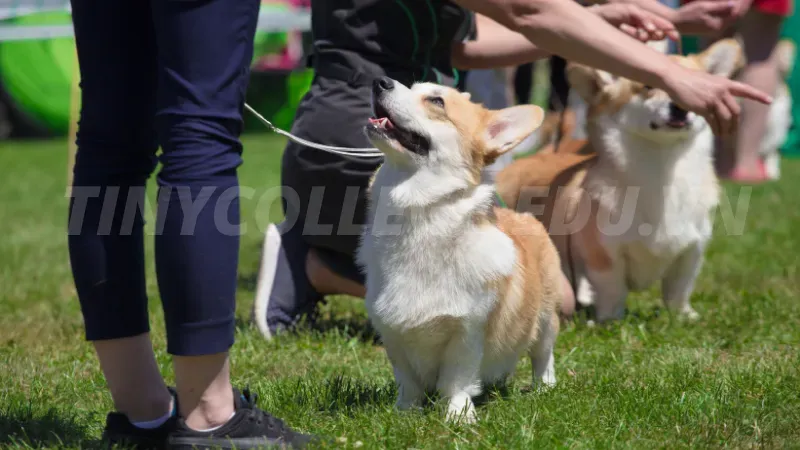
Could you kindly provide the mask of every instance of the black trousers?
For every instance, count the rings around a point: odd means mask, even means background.
[[[73,274],[89,340],[103,340],[135,336],[149,331],[148,304],[145,287],[144,216],[145,184],[160,161],[159,190],[155,228],[155,264],[167,328],[168,352],[177,355],[204,355],[226,351],[233,343],[239,243],[239,189],[237,169],[241,162],[242,113],[252,54],[260,0],[72,0],[71,5],[80,68],[82,104],[78,134],[73,193],[69,213],[69,248]]]

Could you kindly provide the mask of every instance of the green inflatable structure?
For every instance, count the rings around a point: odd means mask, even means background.
[[[800,16],[796,8],[794,13],[784,24],[782,32],[783,36],[793,40],[796,50],[794,67],[789,78],[788,83],[792,96],[793,107],[792,110],[792,120],[793,124],[782,150],[783,155],[790,157],[800,157],[800,63],[798,60],[797,48],[800,43]]]
[[[22,119],[28,128],[34,128],[39,133],[62,135],[68,133],[70,122],[72,77],[75,72],[75,50],[73,37],[47,39],[0,42],[0,85],[3,91],[3,101],[12,110],[16,120]],[[307,70],[298,70],[290,72],[266,73],[254,73],[247,101],[278,126],[284,128],[290,127],[300,100],[310,85],[314,72]],[[39,25],[71,25],[71,16],[66,10],[31,14],[5,20],[4,25],[34,26]],[[286,46],[287,33],[257,32],[254,61],[262,55],[280,52]],[[284,9],[285,5],[271,4],[262,8]],[[248,124],[253,118],[247,117]],[[258,86],[266,81],[266,85]]]
[[[56,134],[66,133],[69,127],[70,116],[70,98],[72,79],[75,68],[75,51],[73,38],[54,38],[56,39],[0,42],[0,81],[13,109],[26,116],[26,118]],[[66,12],[45,12],[8,19],[6,23],[16,25],[67,25],[71,23],[70,14]]]

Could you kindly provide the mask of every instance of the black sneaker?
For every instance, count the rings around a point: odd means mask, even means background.
[[[234,388],[235,414],[231,420],[218,429],[208,432],[195,431],[187,427],[183,420],[179,419],[174,430],[168,438],[168,449],[233,449],[280,448],[303,449],[312,442],[318,442],[318,438],[297,432],[288,427],[279,419],[256,407],[256,397],[246,389],[243,395]]]
[[[153,429],[144,429],[136,427],[132,424],[126,415],[118,412],[112,412],[107,415],[105,427],[102,436],[102,442],[110,447],[115,446],[140,450],[160,450],[165,448],[168,435],[175,429],[177,422],[177,412],[160,427]],[[173,411],[177,411],[177,396],[174,390],[169,388],[175,402]]]

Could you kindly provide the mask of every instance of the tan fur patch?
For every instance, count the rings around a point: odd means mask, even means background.
[[[523,343],[532,344],[539,336],[540,317],[550,317],[558,330],[558,310],[564,293],[558,253],[549,238],[543,225],[530,215],[516,213],[507,209],[497,208],[495,212],[497,219],[497,227],[513,240],[517,253],[517,268],[511,276],[494,282],[500,294],[500,301],[490,315],[486,335],[486,345],[490,352],[508,351]]]

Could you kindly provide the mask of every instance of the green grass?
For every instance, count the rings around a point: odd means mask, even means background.
[[[278,219],[279,204],[258,203],[279,180],[278,168],[283,141],[267,135],[248,136],[241,181],[256,193],[242,205],[248,229],[242,238],[237,341],[232,353],[235,383],[249,386],[261,396],[261,404],[298,428],[339,439],[340,448],[440,449],[493,448],[800,448],[800,308],[799,293],[800,215],[796,197],[800,189],[800,161],[785,161],[784,180],[752,191],[742,233],[720,220],[692,301],[703,317],[698,324],[684,324],[661,311],[656,290],[632,296],[628,318],[612,326],[591,328],[580,322],[563,327],[556,349],[558,387],[543,393],[525,392],[530,376],[530,362],[523,361],[508,395],[491,400],[479,408],[480,423],[473,427],[451,427],[444,423],[436,407],[421,412],[399,413],[392,410],[394,391],[390,367],[382,349],[373,344],[360,300],[333,298],[322,316],[326,331],[306,331],[265,343],[248,321],[260,251],[261,233],[269,219]],[[82,337],[82,321],[70,274],[66,244],[66,145],[62,142],[0,143],[0,219],[0,446],[12,448],[45,447],[88,447],[99,437],[104,416],[112,406],[91,348]],[[149,289],[155,344],[164,376],[172,380],[152,262],[152,242],[148,242]],[[728,185],[725,198],[735,203],[744,191]]]

